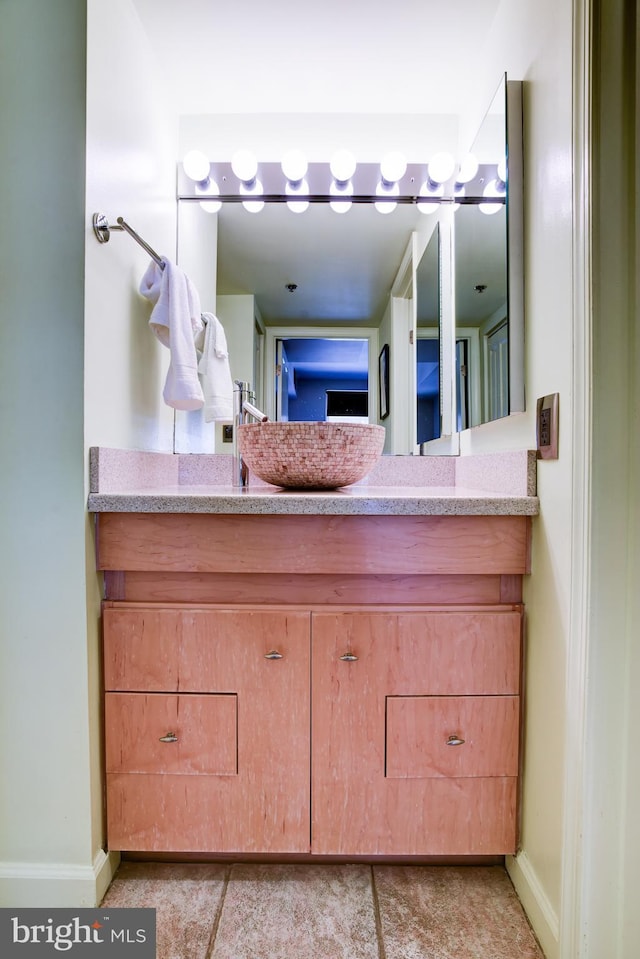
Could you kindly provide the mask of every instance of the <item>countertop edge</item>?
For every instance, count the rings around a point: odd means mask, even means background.
[[[406,488],[401,492],[384,492],[379,489],[375,492],[363,489],[353,493],[339,491],[317,492],[299,492],[270,489],[266,491],[252,491],[178,492],[143,491],[112,493],[90,493],[88,500],[89,512],[233,514],[274,515],[518,515],[531,516],[539,514],[539,501],[537,496],[515,496],[469,491],[434,492],[426,488]]]

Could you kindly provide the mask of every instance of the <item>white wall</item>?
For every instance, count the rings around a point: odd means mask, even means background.
[[[100,244],[93,234],[91,220],[94,212],[104,213],[112,225],[120,215],[158,254],[177,258],[177,206],[175,198],[175,160],[178,127],[172,103],[131,0],[87,0],[87,91],[85,249],[84,463],[90,446],[172,451],[174,439],[174,411],[163,403],[162,392],[170,355],[151,332],[148,322],[152,306],[138,294],[139,281],[150,263],[150,257],[127,233],[113,231],[108,244]],[[93,855],[100,857],[104,843],[101,701],[100,620],[101,579],[95,574],[95,547],[91,517],[86,528],[86,619],[89,691]],[[107,861],[91,893],[98,898],[108,882],[114,863]],[[117,51],[117,69],[105,69],[105,51]]]
[[[253,385],[254,377],[254,357],[255,305],[255,297],[251,294],[223,295],[217,297],[217,315],[224,327],[227,341],[232,379],[246,381]]]
[[[178,247],[177,260],[181,268],[186,272],[199,294],[202,311],[216,314],[218,215],[203,212],[198,203],[178,203]],[[216,451],[216,444],[221,442],[221,424],[206,423],[201,409],[193,412],[177,411],[175,415],[175,428],[174,451],[178,453],[212,453]]]
[[[572,300],[573,290],[572,67],[572,4],[515,5],[502,3],[485,51],[484,61],[506,71],[510,78],[524,80],[525,197],[525,356],[526,412],[461,433],[461,454],[503,449],[536,448],[535,398],[558,391],[560,395],[560,458],[538,464],[538,490],[541,515],[533,520],[532,575],[525,580],[525,729],[520,851],[507,865],[548,959],[560,957],[565,810],[564,797],[567,720],[567,658],[570,639],[572,511],[573,478],[572,419],[573,379]],[[476,104],[471,100],[466,125],[471,131],[499,78],[493,66],[476,86]]]
[[[88,0],[87,130],[86,365],[86,434],[88,445],[171,451],[173,447],[173,411],[162,402],[162,390],[168,364],[168,352],[152,335],[147,324],[152,306],[137,293],[139,283],[150,261],[148,254],[125,233],[113,233],[108,244],[102,245],[93,239],[90,222],[92,212],[103,212],[113,224],[120,215],[161,255],[176,258],[177,217],[175,195],[175,167],[177,124],[160,72],[149,51],[148,42],[130,0]]]
[[[570,622],[573,454],[572,445],[572,200],[572,4],[550,1],[514,5],[503,1],[485,53],[485,61],[497,65],[513,79],[524,79],[525,199],[525,293],[526,393],[527,411],[462,434],[461,449],[464,453],[503,448],[535,448],[535,398],[557,391],[560,395],[560,433],[559,460],[538,463],[538,482],[541,510],[533,525],[532,574],[525,583],[526,621],[526,664],[524,770],[522,808],[521,851],[509,868],[549,959],[559,956],[564,808],[563,801],[566,721],[566,662]],[[479,98],[496,87],[497,77],[489,72],[479,87]]]

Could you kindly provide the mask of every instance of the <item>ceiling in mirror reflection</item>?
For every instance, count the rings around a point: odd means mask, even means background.
[[[248,213],[240,204],[228,204],[218,213],[218,294],[253,293],[267,324],[315,325],[332,324],[378,326],[386,307],[390,289],[420,215],[414,206],[398,206],[390,215],[380,215],[372,205],[353,206],[346,214],[336,214],[326,205],[312,205],[302,214],[291,213],[284,204],[267,204],[259,214]],[[297,285],[294,293],[287,290],[290,283]]]
[[[487,216],[482,214],[476,206],[462,206],[455,212],[455,242],[456,254],[455,267],[456,321],[458,326],[477,326],[497,311],[506,307],[507,294],[506,237],[506,210],[503,205],[497,214]]]

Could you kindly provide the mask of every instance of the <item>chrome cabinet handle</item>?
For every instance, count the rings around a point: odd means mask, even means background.
[[[283,654],[276,650],[271,650],[265,654],[265,659],[270,660],[278,660],[283,658]]]
[[[454,735],[452,735],[447,738],[446,745],[451,746],[458,746],[464,744],[466,740]]]
[[[173,743],[178,741],[178,737],[176,736],[174,732],[168,732],[166,735],[159,738],[159,742],[169,743]]]
[[[348,652],[339,657],[340,660],[344,662],[353,662],[358,661],[359,657],[355,654],[350,652]]]

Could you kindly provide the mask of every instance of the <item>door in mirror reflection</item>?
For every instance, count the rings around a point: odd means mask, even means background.
[[[439,229],[437,225],[431,236],[416,268],[415,285],[416,319],[416,401],[417,445],[441,437],[441,376],[440,351],[439,238]]]
[[[316,421],[369,422],[369,347],[368,340],[325,337],[284,337],[276,340],[276,372],[275,379],[277,419],[292,421]]]

